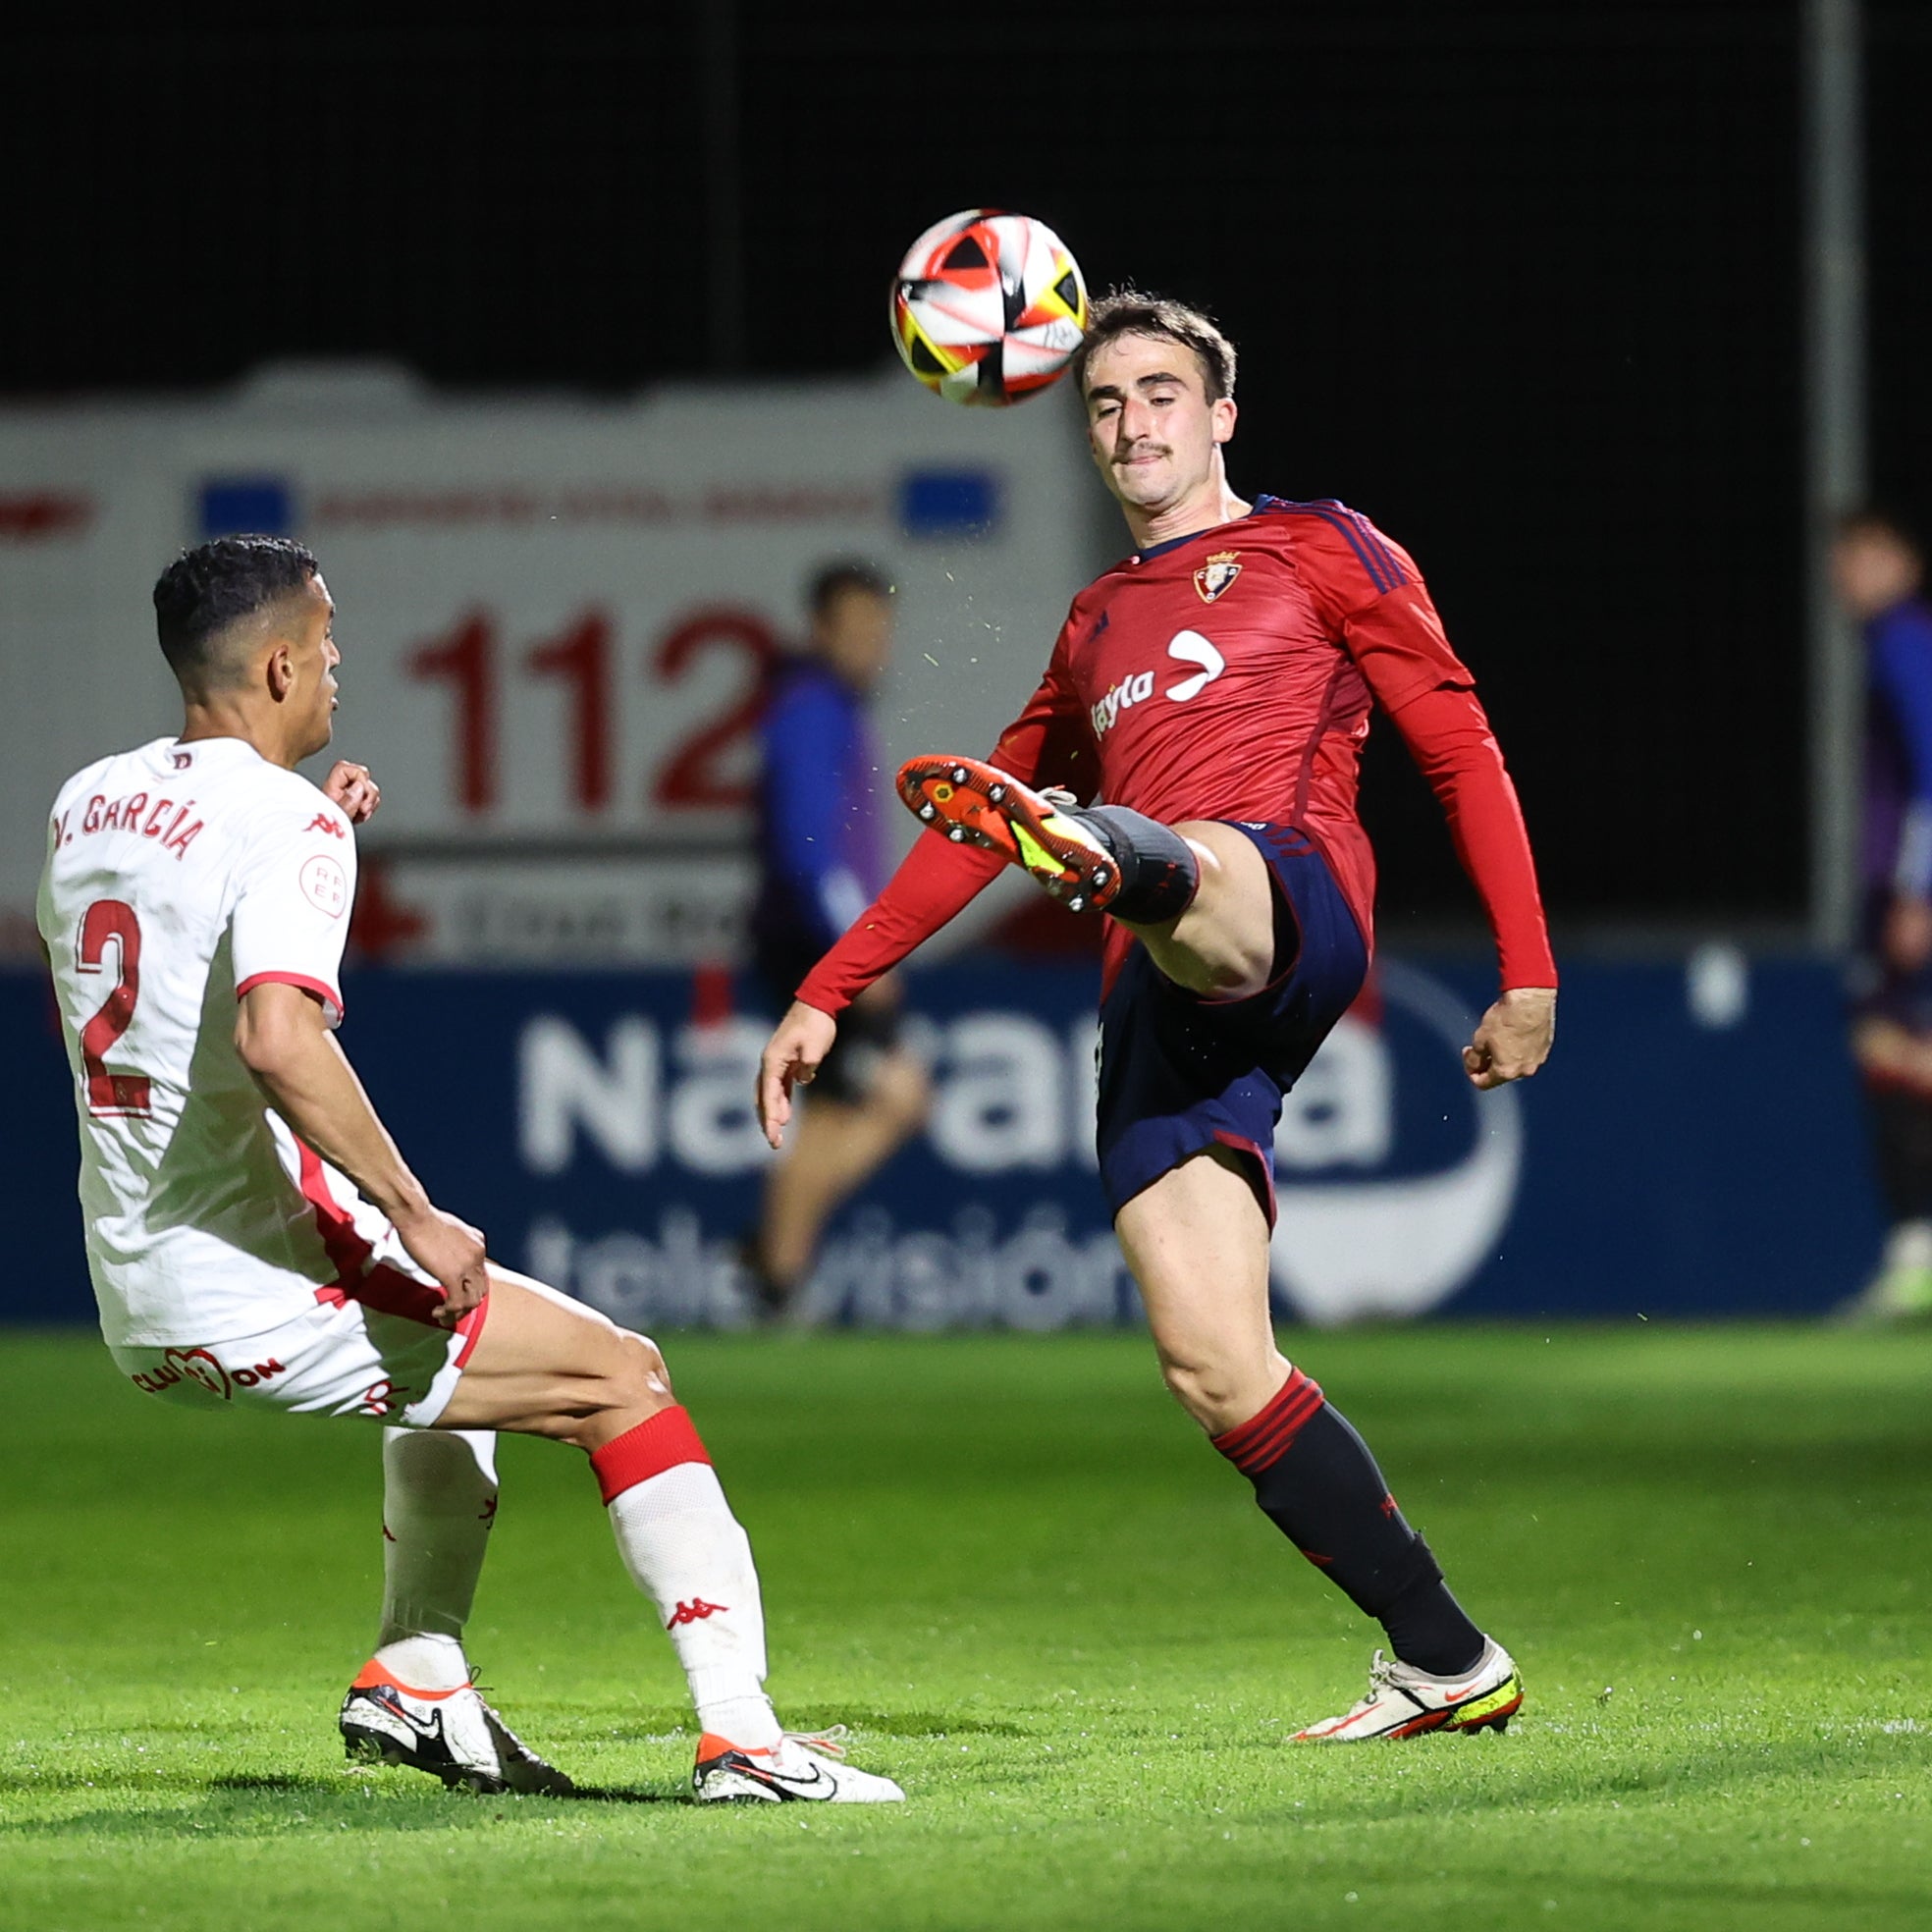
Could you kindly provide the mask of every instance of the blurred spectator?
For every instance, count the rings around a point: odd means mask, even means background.
[[[1878,1274],[1846,1311],[1859,1319],[1888,1320],[1932,1316],[1932,610],[1920,597],[1924,561],[1921,543],[1904,519],[1869,509],[1845,517],[1835,537],[1832,561],[1836,593],[1862,626],[1866,649],[1867,712],[1861,854],[1861,925],[1853,979],[1852,1048],[1865,1089],[1878,1177],[1893,1226]]]
[[[896,810],[891,774],[884,770],[868,712],[892,648],[892,586],[876,568],[842,561],[820,569],[809,586],[807,647],[779,672],[762,727],[764,756],[758,796],[761,883],[751,921],[756,970],[781,1013],[816,961],[875,898],[889,870],[882,824],[886,809]],[[778,1162],[769,1171],[758,1227],[745,1245],[745,1261],[766,1312],[782,1314],[810,1269],[826,1221],[925,1122],[930,1089],[923,1066],[899,1044],[900,984],[890,975],[859,997],[840,1021],[838,1042],[823,1065]]]

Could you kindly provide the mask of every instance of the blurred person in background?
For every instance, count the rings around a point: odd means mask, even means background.
[[[876,898],[889,872],[881,813],[894,800],[890,774],[883,772],[869,708],[893,647],[892,586],[878,569],[862,562],[840,560],[818,569],[809,586],[806,648],[780,671],[762,727],[757,837],[762,876],[751,922],[756,971],[781,1012],[817,961]],[[744,1247],[744,1259],[761,1307],[773,1316],[785,1312],[809,1272],[827,1220],[924,1124],[930,1100],[925,1068],[898,1041],[901,994],[895,976],[871,986],[841,1018],[838,1043],[814,1075],[810,1103],[766,1181],[759,1223]]]
[[[1860,857],[1861,918],[1852,981],[1852,1049],[1866,1094],[1877,1173],[1892,1227],[1878,1274],[1845,1311],[1858,1320],[1932,1318],[1932,610],[1920,596],[1924,565],[1922,545],[1906,521],[1887,510],[1863,510],[1843,519],[1831,553],[1835,588],[1844,606],[1861,624],[1866,650],[1866,720]]]

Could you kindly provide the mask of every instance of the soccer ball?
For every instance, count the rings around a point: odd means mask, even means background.
[[[1084,335],[1089,307],[1080,269],[1064,244],[1045,224],[1020,214],[969,209],[937,223],[916,241],[899,267],[890,301],[894,340],[908,368],[918,380],[948,401],[999,406],[1023,401],[1059,377]]]

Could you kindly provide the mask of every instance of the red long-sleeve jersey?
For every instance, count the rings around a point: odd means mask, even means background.
[[[1505,988],[1557,984],[1530,851],[1517,797],[1468,671],[1453,651],[1413,559],[1364,517],[1333,501],[1294,503],[1262,496],[1247,516],[1129,557],[1077,596],[1038,690],[991,753],[991,762],[1032,785],[1062,785],[1087,802],[1099,796],[1170,825],[1194,819],[1294,824],[1317,844],[1370,944],[1375,862],[1357,808],[1360,756],[1376,701],[1388,713],[1443,804],[1459,854],[1481,898],[1497,940]],[[813,970],[797,996],[832,1014],[954,916],[1000,869],[996,856],[923,836],[879,898]],[[1109,986],[1134,938],[1109,920],[1103,977]]]

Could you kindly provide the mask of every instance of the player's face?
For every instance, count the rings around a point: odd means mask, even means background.
[[[892,633],[890,602],[860,586],[852,585],[836,590],[814,621],[814,636],[821,656],[845,681],[860,690],[870,690],[882,675],[890,652]]]
[[[1913,549],[1883,529],[1853,529],[1836,539],[1831,553],[1833,583],[1842,602],[1854,617],[1867,619],[1889,609],[1916,592],[1923,572]]]
[[[288,639],[293,679],[290,700],[295,708],[293,718],[301,722],[306,749],[299,754],[304,757],[325,748],[333,735],[333,715],[338,705],[338,683],[334,672],[342,658],[333,636],[334,603],[319,572],[310,578],[295,606],[297,615]]]
[[[1151,515],[1175,508],[1213,484],[1219,448],[1232,436],[1236,407],[1231,399],[1209,399],[1200,358],[1186,346],[1163,337],[1122,335],[1101,346],[1088,364],[1084,378],[1090,448],[1108,489],[1128,510]]]

